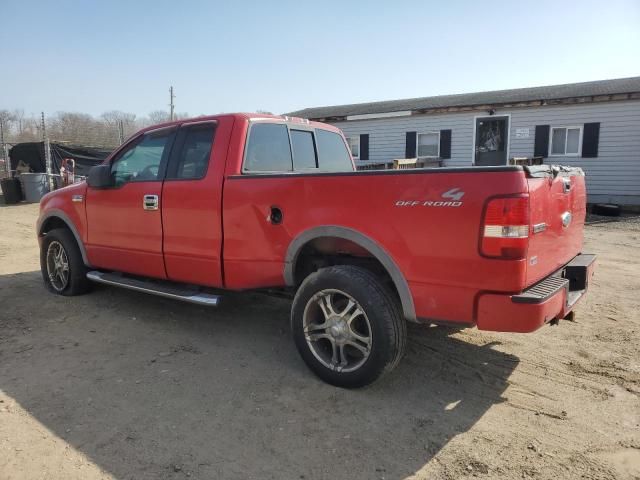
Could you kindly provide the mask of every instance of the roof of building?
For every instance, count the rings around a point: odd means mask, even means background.
[[[447,95],[354,104],[307,108],[286,114],[311,119],[320,119],[408,111],[424,111],[457,107],[466,107],[511,104],[529,102],[539,102],[543,104],[550,101],[575,98],[640,93],[640,77],[625,78],[537,87]]]

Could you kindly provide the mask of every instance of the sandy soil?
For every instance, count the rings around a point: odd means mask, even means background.
[[[48,294],[42,286],[34,228],[37,205],[0,206],[0,479],[180,479],[191,478],[258,479],[383,479],[533,478],[640,479],[640,221],[636,219],[587,226],[587,250],[601,255],[592,290],[577,310],[576,323],[566,321],[528,335],[482,333],[473,329],[453,334],[441,328],[411,328],[408,353],[396,372],[363,391],[345,391],[323,384],[307,371],[288,336],[288,301],[251,294],[226,296],[223,305],[215,311],[104,286],[83,297],[64,298]]]

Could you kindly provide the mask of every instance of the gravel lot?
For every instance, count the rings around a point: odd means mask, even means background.
[[[211,310],[114,288],[98,287],[86,297],[64,298],[46,293],[41,281],[34,227],[38,205],[0,206],[0,479],[213,479],[360,479],[557,478],[620,479],[640,478],[640,220],[631,218],[587,226],[585,251],[599,254],[599,263],[589,296],[578,306],[576,320],[526,335],[482,333],[475,329],[454,333],[441,328],[411,327],[408,354],[394,373],[365,390],[345,391],[321,383],[304,367],[288,334],[289,302],[254,294],[227,295],[219,309]]]

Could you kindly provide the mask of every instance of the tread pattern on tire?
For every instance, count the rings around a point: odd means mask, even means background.
[[[62,228],[59,228],[48,231],[42,243],[40,260],[43,279],[49,291],[58,294],[66,296],[71,296],[80,295],[89,291],[91,287],[91,283],[86,277],[87,268],[84,264],[80,250],[73,235],[68,229]],[[57,292],[51,286],[48,278],[46,266],[46,254],[49,242],[54,239],[60,241],[66,251],[69,262],[70,274],[69,282],[66,288],[61,292]]]
[[[359,379],[354,376],[344,383],[337,381],[326,380],[332,375],[319,375],[317,369],[311,368],[324,380],[342,387],[353,388],[364,386],[380,378],[385,375],[396,367],[405,353],[407,338],[407,328],[406,321],[402,314],[398,300],[393,294],[380,280],[378,276],[366,269],[349,265],[338,265],[321,269],[308,276],[302,283],[294,300],[294,305],[292,309],[292,329],[295,328],[294,322],[303,320],[294,318],[297,307],[296,303],[305,300],[300,297],[305,295],[310,288],[312,293],[319,279],[325,280],[331,277],[343,277],[349,284],[362,286],[368,294],[367,299],[381,315],[388,315],[389,321],[383,323],[382,327],[388,330],[383,334],[392,339],[391,354],[384,365],[378,365],[372,370],[366,373],[364,377]],[[371,313],[367,313],[371,322]],[[352,296],[354,292],[347,292]]]

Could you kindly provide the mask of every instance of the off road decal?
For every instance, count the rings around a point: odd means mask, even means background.
[[[448,200],[399,200],[395,202],[395,207],[413,207],[417,206],[430,207],[460,207],[463,205],[462,198],[466,193],[458,188],[453,188],[441,194],[441,198]]]

